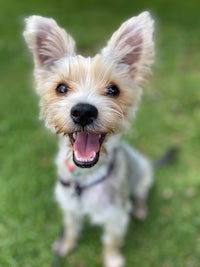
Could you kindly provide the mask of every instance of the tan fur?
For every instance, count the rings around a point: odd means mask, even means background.
[[[65,233],[62,239],[55,243],[54,248],[57,253],[61,255],[67,254],[76,244],[81,226],[81,217],[86,214],[90,216],[92,222],[104,226],[104,232],[102,240],[104,247],[104,266],[109,267],[123,267],[125,262],[120,250],[128,225],[131,204],[130,195],[134,196],[136,200],[133,212],[138,219],[144,219],[147,211],[146,202],[147,195],[152,183],[151,167],[147,160],[137,152],[123,144],[118,143],[118,135],[128,128],[131,117],[134,115],[141,97],[142,91],[141,87],[149,77],[154,55],[154,46],[152,38],[153,30],[153,21],[147,11],[143,13],[124,22],[118,30],[113,34],[106,47],[98,54],[93,57],[86,58],[75,53],[75,43],[71,36],[67,33],[52,19],[39,16],[32,16],[27,19],[24,36],[34,59],[34,73],[36,85],[36,91],[40,98],[40,116],[45,122],[46,126],[60,136],[59,150],[56,162],[59,176],[66,181],[70,181],[87,184],[98,179],[107,173],[114,159],[114,166],[112,172],[108,174],[106,181],[86,191],[80,199],[76,196],[73,188],[66,189],[58,182],[56,186],[56,198],[64,213],[64,219]],[[80,174],[76,177],[66,167],[66,160]],[[66,90],[65,94],[58,91],[59,85],[63,85]],[[84,108],[88,109],[83,118],[79,120]],[[90,167],[96,165],[90,169],[80,169],[79,167]],[[79,106],[78,112],[71,112]]]

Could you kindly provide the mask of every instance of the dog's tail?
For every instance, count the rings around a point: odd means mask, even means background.
[[[172,147],[170,148],[166,151],[164,155],[163,154],[160,158],[156,159],[153,163],[153,166],[156,168],[161,167],[165,165],[168,165],[173,163],[177,160],[179,149],[176,147]]]

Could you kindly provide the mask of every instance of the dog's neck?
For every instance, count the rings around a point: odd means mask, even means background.
[[[95,178],[94,180],[92,179],[91,181],[84,184],[82,183],[78,180],[74,180],[74,179],[66,181],[60,177],[58,177],[58,180],[63,187],[69,188],[73,188],[74,192],[72,193],[78,197],[81,197],[82,193],[86,190],[91,188],[103,182],[109,178],[112,172],[115,167],[116,163],[116,158],[117,148],[115,148],[113,152],[112,160],[111,160],[107,166],[107,167],[106,171],[101,174],[99,172],[99,177]],[[79,170],[77,172],[77,167],[76,169],[73,165],[69,165],[69,162],[66,161],[65,163],[66,167],[73,175],[77,177],[77,176],[81,175],[81,172],[79,173],[78,174]]]

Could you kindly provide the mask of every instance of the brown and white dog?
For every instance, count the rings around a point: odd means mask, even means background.
[[[71,36],[58,26],[54,19],[37,16],[32,16],[26,19],[26,28],[24,34],[27,43],[33,55],[35,67],[34,72],[36,84],[36,90],[40,98],[41,117],[45,122],[46,126],[59,136],[59,150],[57,158],[58,179],[55,190],[56,198],[64,214],[64,236],[54,244],[54,250],[60,255],[64,255],[71,251],[76,244],[81,228],[83,215],[88,215],[93,224],[101,225],[104,229],[102,240],[104,248],[103,252],[104,266],[109,267],[119,267],[124,266],[125,262],[120,250],[126,233],[131,209],[138,219],[144,219],[147,213],[146,204],[147,195],[152,184],[152,173],[151,164],[139,153],[127,145],[119,141],[121,134],[127,129],[140,101],[143,83],[149,76],[154,54],[154,46],[152,38],[153,30],[153,21],[148,12],[143,12],[139,16],[133,17],[122,24],[120,28],[113,34],[106,47],[96,56],[86,58],[75,53],[75,43]],[[135,199],[133,204],[131,198]]]

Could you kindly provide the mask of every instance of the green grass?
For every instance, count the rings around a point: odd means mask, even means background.
[[[52,259],[50,246],[59,233],[61,225],[61,215],[53,199],[53,189],[56,173],[54,165],[54,158],[56,151],[56,141],[38,121],[38,100],[33,91],[32,70],[32,61],[22,38],[23,20],[27,15],[40,14],[53,17],[77,39],[79,49],[87,55],[94,52],[104,44],[111,34],[125,19],[146,9],[150,10],[156,19],[156,29],[155,36],[157,57],[151,82],[146,90],[132,130],[125,139],[153,159],[160,155],[170,146],[178,146],[180,150],[178,161],[173,165],[155,171],[155,184],[149,201],[150,211],[148,219],[143,223],[131,222],[124,253],[127,259],[127,267],[198,267],[200,260],[200,167],[199,163],[200,139],[200,92],[199,88],[200,62],[199,42],[200,36],[199,1],[161,1],[157,0],[136,2],[131,0],[96,0],[40,1],[13,1],[9,0],[0,2],[0,104],[0,267],[45,267],[50,266]],[[77,250],[66,259],[62,259],[59,266],[82,267],[100,267],[102,262],[101,256],[100,229],[86,226]]]

